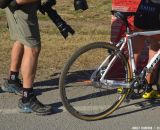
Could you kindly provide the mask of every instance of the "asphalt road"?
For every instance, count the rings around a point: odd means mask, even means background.
[[[17,106],[18,100],[20,97],[17,95],[6,93],[0,92],[0,130],[160,130],[160,100],[154,100],[150,101],[141,99],[133,100],[128,104],[127,103],[123,103],[120,108],[116,111],[109,117],[105,119],[97,121],[84,121],[76,118],[71,115],[66,111],[62,105],[57,84],[58,82],[54,84],[47,81],[43,81],[35,84],[35,89],[38,95],[39,100],[47,104],[52,105],[56,113],[48,116],[38,116],[33,113],[31,114],[27,114],[21,113]]]

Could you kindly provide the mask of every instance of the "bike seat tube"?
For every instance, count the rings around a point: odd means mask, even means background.
[[[136,73],[136,67],[134,58],[134,54],[132,44],[131,37],[130,36],[126,36],[127,38],[127,42],[129,54],[130,65],[132,70],[133,70],[133,78],[137,77],[136,76],[135,71]]]

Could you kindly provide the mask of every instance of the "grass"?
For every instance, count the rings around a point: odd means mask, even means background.
[[[100,41],[108,41],[110,36],[110,20],[111,0],[90,0],[88,1],[89,7],[89,9],[83,12],[78,11],[78,12],[74,11],[73,2],[73,0],[61,1],[63,0],[58,0],[56,5],[55,8],[56,8],[58,13],[66,20],[68,24],[72,26],[76,32],[74,36],[69,36],[66,40],[62,37],[58,30],[48,17],[38,13],[40,28],[42,43],[42,50],[39,58],[39,62],[37,71],[36,80],[46,80],[50,78],[54,73],[59,72],[60,72],[64,65],[64,64],[72,53],[78,48],[82,46],[91,42]],[[0,10],[0,74],[1,78],[2,78],[7,76],[10,60],[10,54],[12,45],[12,41],[10,40],[8,31],[6,27],[6,20],[4,10]]]

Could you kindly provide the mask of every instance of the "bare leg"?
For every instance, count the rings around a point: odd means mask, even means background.
[[[135,64],[137,65],[138,64],[138,60],[141,54],[140,54],[142,50],[144,47],[144,45],[145,37],[139,36],[135,37],[132,39],[132,41],[133,45],[132,43],[134,55]]]
[[[36,72],[37,65],[38,61],[39,51],[40,53],[40,48],[30,48],[26,46],[24,48],[24,53],[22,61],[21,69],[23,80],[23,87],[26,88],[31,88],[33,85],[34,80]]]
[[[136,65],[138,63],[138,59],[140,55],[140,53],[142,50],[144,46],[144,43],[145,37],[141,37],[143,36],[140,37],[136,37],[132,40],[133,42],[134,56]],[[157,38],[153,37],[151,37],[150,40],[149,54],[149,58],[148,60],[149,62],[156,53],[157,53],[158,49],[160,46],[158,43],[159,40]],[[155,70],[152,74],[148,74],[148,76],[146,78],[149,84],[153,84],[154,80],[154,76],[157,71],[156,72],[156,68]]]
[[[24,47],[20,42],[16,41],[13,46],[12,49],[11,56],[11,60],[10,71],[19,72],[22,60],[24,49]]]
[[[16,41],[13,45],[11,55],[11,61],[9,73],[9,76],[7,80],[4,80],[4,82],[1,88],[2,88],[3,91],[12,93],[19,94],[21,95],[22,93],[22,85],[18,77],[19,75],[19,73],[22,61],[24,51],[24,47],[23,44],[22,44],[18,41]]]
[[[158,36],[153,37],[155,36],[151,37],[150,41],[151,39],[149,50],[149,62],[152,58],[157,52],[160,48],[160,46],[159,39],[160,35],[156,35]],[[157,73],[157,68],[155,68],[153,72],[154,73],[148,74],[147,79],[147,80],[149,84],[153,84],[154,83],[154,79],[156,79],[156,77],[155,77]]]

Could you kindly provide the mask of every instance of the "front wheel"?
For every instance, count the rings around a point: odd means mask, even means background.
[[[101,83],[100,79],[108,65],[114,56],[118,56],[110,66],[109,70],[105,76],[105,79],[128,82],[131,77],[128,63],[122,53],[117,54],[118,49],[114,46],[108,43],[104,42],[96,42],[87,45],[81,48],[73,54],[64,67],[63,71],[62,71],[59,83],[61,99],[63,104],[68,111],[74,116],[80,119],[85,120],[98,120],[103,118],[115,111],[125,98],[128,93],[122,93],[118,91],[122,86],[116,87],[111,87]],[[104,63],[101,67],[99,66]],[[99,68],[98,70],[97,72],[97,68]]]

